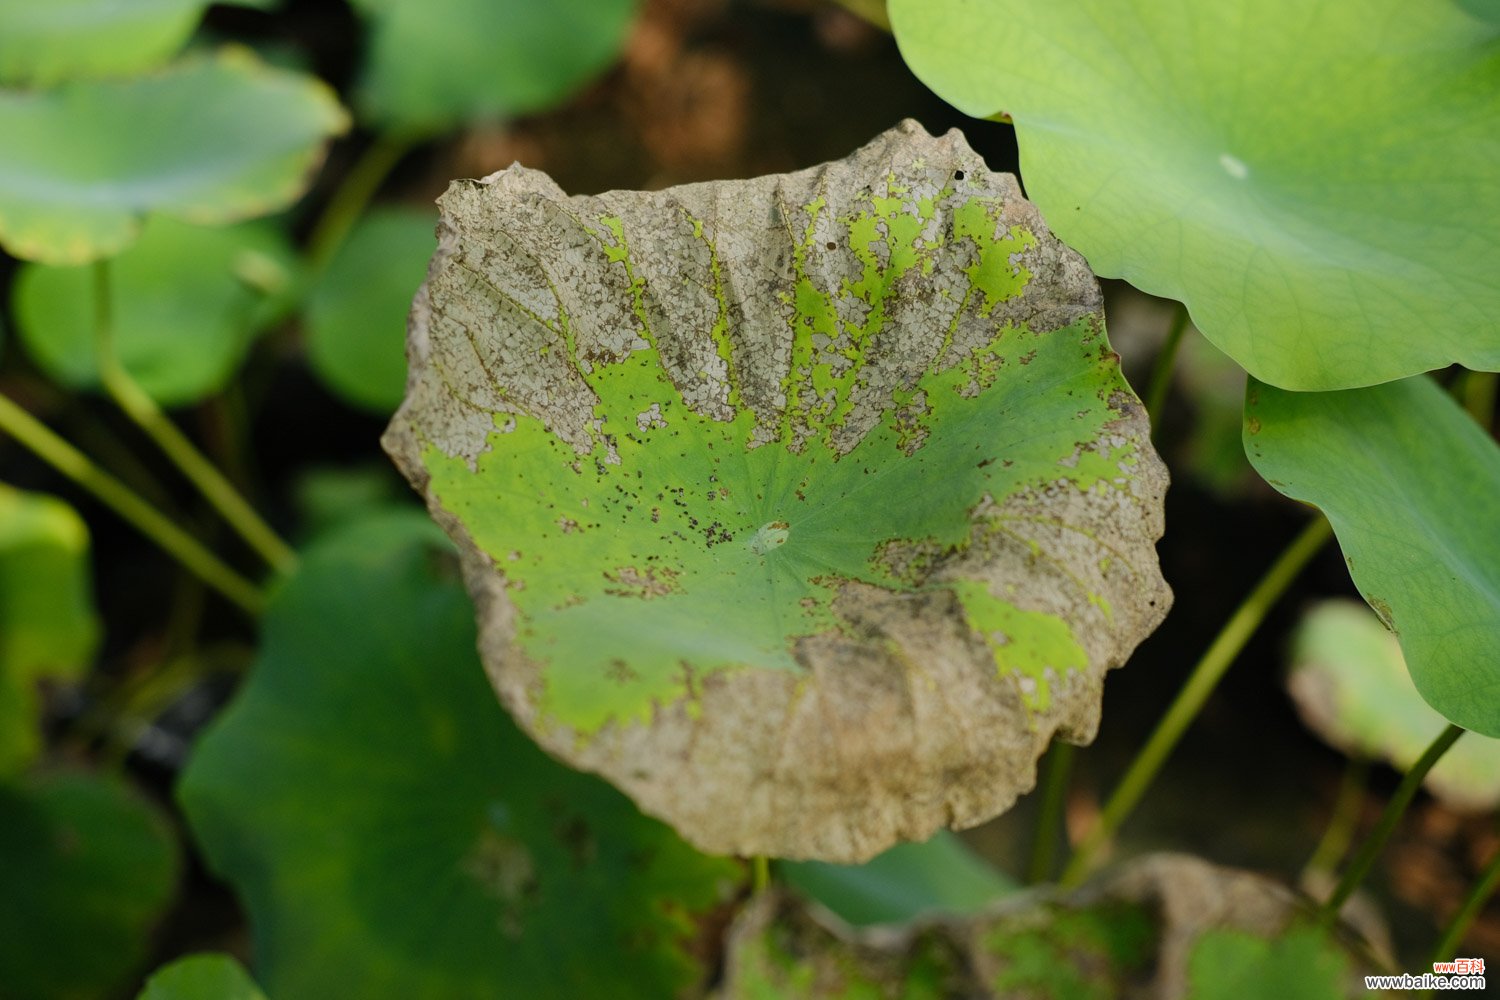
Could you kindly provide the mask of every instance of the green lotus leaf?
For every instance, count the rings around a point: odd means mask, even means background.
[[[194,226],[164,216],[148,219],[137,242],[111,262],[111,302],[114,349],[126,369],[156,401],[168,407],[195,402],[222,389],[242,361],[254,336],[283,310],[294,284],[296,256],[281,228],[269,222],[251,222],[225,227]],[[20,339],[37,365],[59,383],[78,389],[96,389],[100,381],[95,340],[94,267],[28,264],[19,272],[14,289],[14,310]]]
[[[1244,446],[1259,475],[1285,495],[1319,506],[1331,521],[1357,589],[1399,640],[1412,680],[1424,700],[1452,723],[1494,738],[1500,733],[1500,543],[1500,447],[1428,377],[1420,376],[1380,386],[1326,393],[1289,393],[1251,380],[1246,396]]]
[[[150,69],[174,55],[188,39],[212,0],[104,0],[0,0],[0,84],[51,86],[68,79],[127,74]],[[239,6],[267,7],[271,0],[223,0]]]
[[[77,773],[33,774],[0,787],[0,936],[0,995],[28,1000],[67,1000],[110,995],[143,959],[153,925],[162,917],[174,893],[178,866],[177,844],[165,819],[121,782]]]
[[[670,997],[706,976],[695,940],[743,881],[740,863],[699,855],[603,782],[553,763],[511,724],[490,693],[477,663],[472,613],[440,533],[419,512],[409,510],[363,520],[336,530],[305,551],[299,572],[279,590],[267,611],[261,655],[242,694],[201,741],[179,787],[179,797],[213,868],[234,885],[250,914],[259,979],[276,1000],[331,997],[392,998]]]
[[[406,376],[405,319],[433,249],[435,219],[430,212],[401,208],[376,208],[360,221],[340,248],[310,296],[306,313],[308,356],[314,372],[331,389],[350,404],[384,415],[392,413],[402,400]]]
[[[552,754],[607,777],[705,851],[859,863],[898,842],[989,819],[1035,782],[1035,761],[1057,730],[1078,741],[1092,738],[1102,680],[1160,620],[1170,600],[1154,555],[1165,476],[1104,334],[1098,287],[1080,259],[1054,240],[1009,175],[992,175],[956,132],[937,140],[908,122],[845,160],[798,173],[670,189],[567,198],[545,175],[517,167],[482,182],[456,182],[441,201],[438,254],[411,316],[409,395],[387,433],[387,448],[462,546],[481,619],[483,654],[502,699]]]
[[[1371,610],[1356,601],[1326,601],[1307,611],[1294,637],[1288,688],[1305,722],[1327,742],[1354,757],[1384,759],[1403,772],[1410,768],[1445,727],[1447,721],[1423,701],[1411,681],[1398,641]],[[1435,765],[1425,779],[1426,788],[1454,809],[1486,812],[1500,804],[1500,742],[1472,734],[1455,744]]]
[[[905,923],[927,914],[972,912],[1018,890],[1016,884],[969,849],[956,835],[942,830],[927,842],[898,844],[863,865],[851,866],[814,862],[782,862],[777,869],[786,882],[854,926]]]
[[[1479,370],[1500,370],[1500,239],[1491,221],[1500,217],[1500,185],[1492,181],[1500,153],[1500,23],[1475,17],[1453,1],[1372,0],[1311,6],[1296,0],[1252,0],[1186,5],[1106,0],[889,0],[894,32],[909,66],[937,93],[971,115],[1009,114],[1015,124],[1027,190],[1059,237],[1082,252],[1099,275],[1125,278],[1147,292],[1185,301],[1203,333],[1256,377],[1284,388],[1306,390],[1367,386],[1457,362]]]
[[[153,974],[136,1000],[266,1000],[265,995],[237,962],[228,956],[215,954],[199,954],[177,960]]]
[[[0,483],[0,776],[16,773],[35,757],[40,747],[40,682],[78,679],[90,663],[101,633],[92,598],[88,530],[80,516],[65,502],[45,495],[23,492]]]
[[[330,90],[312,76],[267,67],[243,49],[226,49],[211,57],[188,58],[154,75],[125,80],[76,81],[46,92],[0,92],[0,133],[7,137],[0,149],[0,247],[18,257],[54,264],[80,264],[115,254],[134,242],[145,214],[157,212],[199,224],[215,224],[266,214],[291,203],[304,189],[329,137],[347,128],[347,117]]]
[[[1206,932],[1194,943],[1189,959],[1190,995],[1197,1000],[1342,1000],[1350,995],[1351,965],[1349,957],[1332,942],[1327,933],[1310,926],[1296,926],[1281,937],[1268,938],[1236,929],[1217,929]]]
[[[355,100],[364,118],[395,132],[426,134],[441,132],[481,118],[519,115],[542,110],[564,100],[616,59],[638,3],[632,0],[434,0],[417,4],[400,0],[353,0],[353,4],[370,22],[371,35],[366,65]]]

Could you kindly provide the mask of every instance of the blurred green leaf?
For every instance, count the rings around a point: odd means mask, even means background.
[[[300,473],[293,486],[293,497],[302,538],[309,539],[384,508],[401,506],[414,507],[416,498],[399,478],[389,463],[376,460],[349,466],[317,466]]]
[[[1308,725],[1329,743],[1354,757],[1386,759],[1400,771],[1408,770],[1446,726],[1446,720],[1424,702],[1411,681],[1399,643],[1369,608],[1354,601],[1334,600],[1317,604],[1304,617],[1294,637],[1288,687]],[[1429,772],[1424,785],[1452,807],[1477,811],[1493,809],[1500,801],[1500,742],[1473,733],[1453,746]]]
[[[905,922],[934,913],[968,913],[979,909],[997,899],[1017,891],[1017,885],[970,850],[956,835],[944,830],[926,842],[899,844],[862,865],[840,865],[818,862],[780,862],[777,867],[787,882],[855,926]]]
[[[1251,380],[1246,396],[1244,442],[1246,453],[1261,476],[1282,494],[1319,506],[1333,526],[1357,588],[1399,639],[1413,682],[1427,703],[1456,725],[1490,736],[1500,736],[1500,627],[1500,447],[1428,377],[1420,376],[1370,388],[1322,393],[1286,392]]]
[[[1059,237],[1082,252],[1098,275],[1125,278],[1146,292],[1185,301],[1203,333],[1257,378],[1290,389],[1334,389],[1377,383],[1458,362],[1477,369],[1500,369],[1500,237],[1500,185],[1493,182],[1500,144],[1500,30],[1451,3],[1383,0],[1308,5],[1302,0],[1235,0],[1194,4],[1109,0],[889,0],[895,37],[914,72],[945,99],[977,117],[1007,112],[1015,123],[1026,189]]]
[[[236,886],[250,912],[264,985],[277,1000],[350,996],[363,1000],[563,996],[666,997],[705,976],[692,941],[715,926],[712,914],[735,894],[742,868],[735,862],[699,855],[601,781],[556,765],[519,732],[500,708],[476,660],[473,612],[439,531],[413,510],[371,518],[340,530],[306,551],[300,571],[276,596],[266,616],[262,655],[239,699],[201,742],[180,787],[180,798],[213,866]]]
[[[1311,927],[1298,927],[1272,940],[1237,929],[1216,929],[1205,932],[1193,945],[1188,966],[1190,1000],[1340,1000],[1348,995],[1345,986],[1349,978],[1349,959],[1322,932]]]
[[[992,968],[992,987],[997,997],[1054,998],[1058,1000],[1108,1000],[1121,994],[1125,983],[1141,978],[1157,960],[1158,939],[1164,935],[1156,917],[1147,907],[1132,903],[1105,902],[1086,908],[1071,909],[1058,906],[1042,906],[1032,911],[1006,915],[982,931],[979,946]]]
[[[0,483],[0,776],[15,773],[35,757],[40,745],[38,681],[77,679],[89,664],[98,642],[100,627],[92,601],[88,530],[79,515],[65,502],[45,495],[23,492]]]
[[[363,117],[391,131],[420,134],[441,132],[481,118],[512,116],[539,111],[562,101],[611,64],[619,52],[637,5],[636,0],[432,0],[420,4],[396,0],[351,0],[370,22],[371,36],[365,71],[355,98]]]
[[[223,227],[196,226],[156,216],[146,222],[139,240],[111,263],[114,346],[126,369],[156,401],[167,407],[195,402],[220,390],[239,366],[254,335],[284,308],[294,284],[296,256],[280,227],[267,221]],[[60,383],[76,389],[92,389],[100,384],[95,343],[93,267],[29,264],[20,271],[13,291],[17,329],[30,355],[47,374]]]
[[[237,962],[228,956],[215,954],[201,954],[182,958],[159,970],[151,976],[136,1000],[266,1000],[265,995]]]
[[[149,69],[172,57],[189,38],[211,0],[0,0],[0,84],[51,86],[68,79],[129,74]],[[216,0],[222,3],[253,7],[270,7],[272,0]]]
[[[55,264],[79,264],[118,253],[135,240],[144,215],[156,212],[207,225],[267,214],[290,203],[302,193],[329,137],[347,128],[347,116],[328,87],[312,77],[269,68],[244,49],[226,49],[211,57],[192,57],[151,76],[119,81],[77,81],[47,92],[0,92],[0,246],[17,257]]]
[[[178,867],[176,844],[169,825],[145,802],[119,781],[75,773],[29,776],[16,784],[0,785],[0,977],[0,995],[19,1000],[67,1000],[97,996],[117,986],[143,959],[151,928],[163,914],[173,895]]]
[[[308,357],[316,374],[348,403],[379,414],[391,414],[402,400],[406,378],[405,341],[406,319],[413,296],[425,277],[428,260],[435,250],[436,213],[403,208],[376,208],[360,220],[329,265],[307,301]]]

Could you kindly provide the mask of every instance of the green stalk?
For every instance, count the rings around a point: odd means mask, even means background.
[[[1465,731],[1457,726],[1449,724],[1405,775],[1370,834],[1364,841],[1331,895],[1319,908],[1319,924],[1325,927],[1333,925],[1345,903],[1367,874],[1392,833],[1428,772]]]
[[[309,275],[314,279],[324,270],[388,175],[416,143],[411,137],[382,134],[377,136],[363,152],[328,202],[308,238],[307,255]]]
[[[1175,362],[1184,333],[1188,324],[1189,316],[1186,305],[1178,302],[1166,337],[1155,358],[1147,394],[1146,409],[1151,422],[1153,440],[1157,436],[1165,403],[1170,389]]]
[[[770,887],[770,868],[768,856],[758,855],[752,859],[752,893],[757,896],[762,894]]]
[[[1027,880],[1034,885],[1050,880],[1055,867],[1056,847],[1062,833],[1066,795],[1076,748],[1070,743],[1054,741],[1047,756],[1047,770]]]
[[[260,615],[265,598],[255,585],[222,562],[209,550],[118,480],[101,469],[80,452],[7,397],[0,395],[0,427],[44,461],[109,507],[209,585],[253,616]]]
[[[120,363],[114,349],[108,260],[95,263],[95,335],[97,359],[104,388],[125,414],[153,440],[162,451],[183,473],[224,519],[269,565],[281,572],[290,572],[296,565],[296,554],[266,523],[229,482],[180,431]]]
[[[886,0],[834,0],[838,5],[871,25],[887,32],[891,32],[891,23],[887,9]]]
[[[1363,802],[1368,765],[1363,759],[1351,759],[1346,765],[1330,818],[1323,835],[1305,866],[1305,872],[1335,872],[1341,859],[1346,855],[1358,825],[1360,807]]]
[[[1500,884],[1500,850],[1497,850],[1481,876],[1448,926],[1433,953],[1432,962],[1448,961],[1456,957],[1456,953],[1470,927]]]
[[[1098,821],[1074,853],[1060,880],[1064,887],[1075,887],[1087,876],[1101,847],[1112,837],[1133,810],[1229,666],[1267,615],[1268,611],[1333,534],[1327,521],[1320,515],[1297,536],[1223,626],[1111,796]]]

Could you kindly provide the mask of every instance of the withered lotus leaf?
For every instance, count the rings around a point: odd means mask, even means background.
[[[1163,617],[1170,601],[1155,554],[1166,475],[1149,442],[1147,420],[1106,341],[1098,285],[1080,258],[1054,239],[1011,175],[992,174],[956,131],[935,139],[908,121],[844,160],[794,173],[641,192],[568,197],[544,174],[516,166],[481,181],[456,181],[442,199],[438,249],[410,317],[408,390],[385,444],[463,551],[481,626],[481,652],[498,694],[527,731],[557,757],[606,777],[705,851],[854,862],[943,826],[968,827],[1001,812],[1034,783],[1036,759],[1054,735],[1085,742],[1096,730],[1103,679]]]

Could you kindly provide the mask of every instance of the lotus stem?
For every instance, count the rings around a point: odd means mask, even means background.
[[[114,350],[109,265],[108,260],[95,263],[95,338],[98,364],[104,389],[128,417],[143,430],[235,531],[271,566],[279,572],[288,572],[296,566],[296,554],[269,526],[213,464],[193,445],[127,371]]]
[[[891,23],[886,4],[886,0],[835,0],[836,4],[857,17],[871,25],[887,32],[891,31]]]
[[[1449,924],[1433,953],[1432,962],[1449,961],[1454,957],[1470,927],[1500,884],[1500,850],[1496,850],[1480,878],[1471,889],[1464,902]]]
[[[1028,873],[1028,881],[1035,884],[1051,880],[1055,866],[1057,844],[1062,834],[1066,797],[1076,748],[1070,743],[1054,741],[1047,756],[1047,769]]]
[[[406,136],[383,134],[377,136],[363,152],[332,196],[314,226],[307,242],[307,260],[311,277],[315,279],[327,266],[384,181],[397,164],[415,145],[414,139]]]
[[[1185,304],[1178,302],[1164,342],[1156,354],[1148,388],[1146,404],[1147,413],[1151,421],[1153,439],[1157,439],[1161,423],[1162,413],[1170,389],[1176,358],[1190,317]]]
[[[1075,851],[1060,880],[1065,888],[1080,884],[1093,867],[1098,852],[1131,813],[1223,675],[1271,609],[1303,569],[1333,535],[1326,518],[1319,515],[1296,536],[1220,630],[1104,807],[1098,822]]]
[[[1373,829],[1361,846],[1336,887],[1319,909],[1319,923],[1326,928],[1334,923],[1344,904],[1367,875],[1429,771],[1466,730],[1450,723],[1429,746],[1415,764],[1408,770]]]
[[[1355,833],[1364,796],[1368,765],[1363,759],[1351,759],[1346,765],[1328,823],[1322,836],[1305,866],[1306,872],[1334,872],[1347,852]]]
[[[264,607],[264,598],[257,586],[227,566],[208,549],[117,479],[101,469],[88,458],[7,397],[0,395],[0,427],[41,459],[102,502],[210,586],[251,615],[258,616]]]

